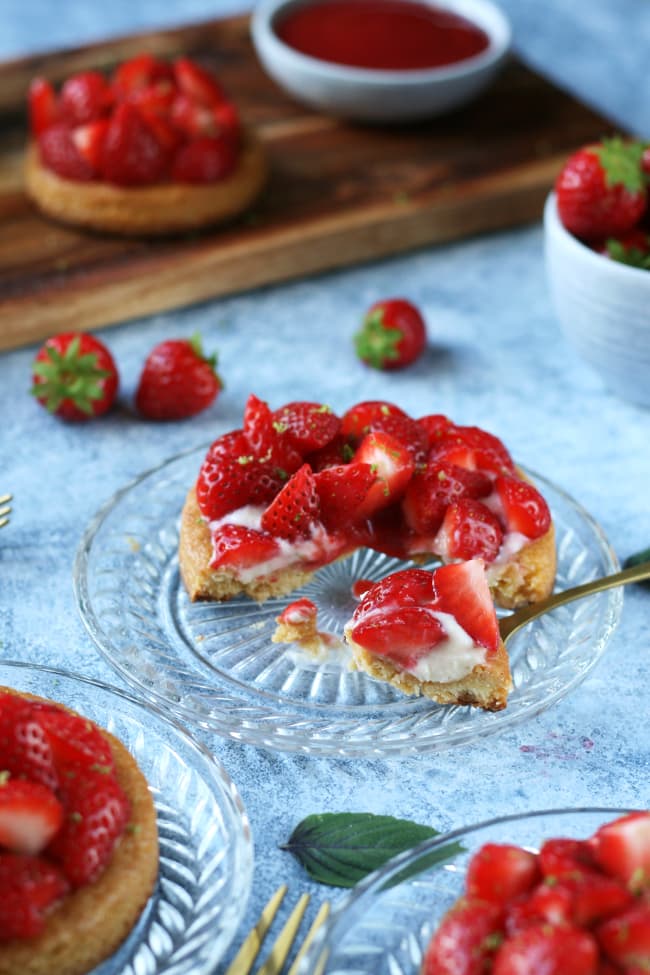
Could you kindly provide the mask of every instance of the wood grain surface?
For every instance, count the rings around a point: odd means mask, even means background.
[[[573,148],[612,129],[607,121],[513,59],[490,89],[470,106],[447,117],[408,127],[373,127],[341,122],[310,111],[286,97],[261,69],[250,43],[247,17],[237,17],[126,38],[0,64],[0,350],[37,341],[63,327],[73,329],[95,328],[269,284],[539,219],[543,201],[564,158]],[[82,232],[53,223],[38,214],[22,192],[22,159],[26,135],[25,94],[31,78],[40,73],[57,82],[77,70],[109,67],[141,50],[172,56],[184,51],[212,66],[238,104],[245,123],[255,126],[269,156],[271,181],[255,209],[232,225],[199,235],[165,240],[127,240]]]

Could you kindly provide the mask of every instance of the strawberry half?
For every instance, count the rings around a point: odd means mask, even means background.
[[[601,827],[588,842],[596,863],[609,875],[618,878],[632,890],[637,891],[650,888],[650,812],[633,812]]]
[[[62,178],[74,181],[85,182],[92,180],[95,175],[93,169],[84,158],[75,145],[70,128],[66,124],[57,123],[43,130],[38,137],[38,147],[41,160],[45,166]]]
[[[244,567],[252,565],[258,565],[275,557],[280,551],[280,547],[277,541],[268,534],[243,526],[234,524],[224,524],[214,535],[212,540],[213,550],[213,556],[210,564],[210,568],[218,568],[224,566],[231,566]]]
[[[302,465],[302,457],[294,446],[288,431],[283,424],[276,421],[267,403],[250,394],[244,410],[243,432],[252,452],[260,461],[270,464],[285,475],[294,473]]]
[[[422,965],[422,975],[482,975],[490,971],[491,962],[503,936],[501,906],[464,897],[443,919],[428,947]]]
[[[436,596],[437,608],[452,615],[476,643],[491,651],[496,651],[500,644],[498,623],[483,564],[476,558],[469,561],[442,566],[433,573],[433,585]]]
[[[168,153],[158,140],[145,118],[135,105],[125,102],[117,105],[110,119],[103,146],[101,173],[105,180],[116,185],[125,187],[145,185],[158,182],[165,174],[169,161]]]
[[[519,532],[530,539],[539,538],[547,532],[551,523],[551,516],[547,503],[538,490],[531,484],[513,476],[503,475],[496,478],[495,489],[500,500],[501,507],[506,525],[509,531]]]
[[[264,512],[261,519],[261,528],[272,536],[295,540],[309,536],[313,525],[318,522],[320,507],[314,476],[308,464],[304,464],[289,480]]]
[[[574,975],[596,975],[598,959],[598,948],[594,937],[587,932],[572,927],[541,925],[528,928],[506,940],[495,956],[492,975],[521,975],[525,973],[543,973],[547,975]],[[570,959],[570,967],[566,965]]]
[[[109,123],[107,119],[100,119],[75,127],[72,131],[72,140],[78,152],[92,169],[94,174],[99,174],[102,160],[104,144]]]
[[[38,77],[33,79],[30,85],[28,95],[28,105],[30,125],[30,129],[33,135],[38,136],[48,128],[60,121],[60,114],[57,95],[52,85],[45,79]]]
[[[179,58],[174,62],[173,69],[175,78],[178,88],[193,101],[208,108],[217,105],[224,99],[223,90],[213,75],[201,66],[187,58]]]
[[[369,490],[359,512],[361,516],[368,517],[402,497],[415,469],[415,464],[409,449],[402,443],[386,433],[380,431],[367,434],[361,442],[353,458],[355,462],[370,465],[376,477],[375,483]]]
[[[328,468],[314,474],[314,480],[320,503],[320,517],[327,530],[334,531],[361,520],[364,503],[371,487],[376,482],[376,476],[370,465],[354,462],[347,465]]]
[[[495,436],[477,427],[469,426],[454,426],[450,430],[435,439],[429,454],[429,461],[447,461],[470,470],[480,470],[498,474],[514,472],[514,463],[503,443]]]
[[[540,873],[536,855],[520,847],[506,844],[486,843],[474,854],[468,865],[466,877],[466,891],[468,896],[502,905],[530,891],[540,879]]]
[[[392,661],[404,669],[413,668],[422,657],[428,656],[435,645],[445,640],[447,635],[440,621],[427,608],[419,606],[406,606],[392,611],[387,610],[379,615],[369,614],[353,626],[351,632],[352,639],[371,652]]]
[[[12,852],[35,855],[43,850],[60,828],[63,820],[63,807],[51,790],[40,783],[9,777],[8,773],[0,773],[0,846]]]
[[[170,65],[157,59],[148,53],[143,53],[124,62],[117,67],[112,79],[112,86],[117,96],[123,98],[161,81],[171,82],[173,78],[173,71]]]
[[[426,432],[419,423],[394,404],[383,401],[364,401],[354,406],[343,415],[341,422],[341,433],[350,440],[357,443],[370,432],[384,432],[407,447],[416,463],[423,462],[426,458],[428,439]]]
[[[208,454],[200,469],[196,485],[197,502],[202,515],[209,521],[218,520],[228,513],[249,503],[252,491],[247,474],[257,464],[250,455],[241,455],[241,463],[226,457],[213,457]]]
[[[51,745],[32,703],[16,695],[0,693],[0,770],[6,770],[14,776],[21,776],[55,790],[59,784],[59,777],[54,763]]]
[[[325,404],[300,401],[289,403],[277,410],[273,414],[274,421],[286,428],[291,439],[297,450],[303,455],[323,448],[335,438],[341,425],[339,417]]]
[[[3,895],[0,899],[0,942],[35,937],[42,933],[47,915],[59,900],[68,892],[69,886],[61,870],[54,864],[43,858],[2,852],[0,856],[0,889]]]
[[[601,947],[610,960],[623,968],[624,972],[635,975],[650,971],[650,903],[638,903],[600,925],[595,932]]]
[[[180,146],[175,154],[171,169],[172,179],[177,182],[193,184],[200,184],[214,182],[224,178],[233,171],[237,162],[237,152],[228,136],[216,135],[214,136],[201,136],[184,145]]]
[[[465,560],[480,558],[487,562],[492,562],[498,553],[503,537],[503,531],[497,517],[480,501],[469,498],[462,498],[447,508],[442,524],[436,536],[435,549],[444,559],[456,559]]]
[[[60,112],[63,120],[72,126],[84,125],[88,123],[99,119],[106,115],[112,105],[114,96],[111,88],[102,74],[95,71],[87,71],[72,76],[65,81],[61,89],[59,100]]]
[[[38,720],[46,735],[51,751],[53,762],[60,780],[73,773],[89,768],[98,768],[106,772],[114,772],[114,762],[110,744],[99,728],[90,721],[78,715],[70,713],[62,708],[47,704],[36,703],[35,707]]]
[[[480,471],[470,470],[442,460],[442,462],[428,464],[422,469],[417,469],[407,487],[402,506],[407,524],[419,534],[435,533],[440,527],[447,507],[454,501],[462,497],[478,499],[485,497],[491,493],[492,483],[488,475]]]

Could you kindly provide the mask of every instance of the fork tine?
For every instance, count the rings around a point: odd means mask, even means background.
[[[329,915],[330,907],[329,902],[325,901],[321,906],[303,942],[301,947],[294,960],[289,970],[288,975],[296,975],[301,962],[318,930]]]
[[[277,938],[265,963],[259,969],[256,975],[280,975],[309,902],[310,894],[302,894]]]
[[[252,929],[240,948],[236,956],[227,970],[226,975],[249,975],[271,924],[287,891],[287,885],[283,884],[274,893],[264,908],[258,921]]]
[[[12,494],[6,494],[1,496],[0,497],[0,515],[0,528],[5,526],[9,521],[9,515],[11,512],[11,507],[9,503],[12,499]]]

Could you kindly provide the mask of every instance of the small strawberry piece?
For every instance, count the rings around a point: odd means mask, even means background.
[[[551,516],[547,503],[538,490],[531,484],[513,476],[504,475],[497,477],[495,483],[495,488],[499,498],[506,526],[509,531],[519,532],[530,539],[539,538],[547,532],[551,523]]]
[[[52,856],[59,861],[70,884],[75,888],[95,882],[108,864],[113,850],[128,822],[130,814],[129,802],[115,777],[109,773],[89,770],[62,780],[61,797],[65,813],[64,823],[48,849]]]
[[[316,624],[318,612],[317,607],[312,601],[305,597],[302,597],[287,605],[276,619],[276,622],[292,625],[303,623],[312,622]]]
[[[54,864],[40,857],[0,852],[0,889],[3,895],[0,899],[0,942],[35,937],[43,932],[47,915],[60,899],[68,892],[69,886],[61,870]]]
[[[28,95],[28,103],[30,126],[31,133],[36,136],[40,135],[48,128],[60,121],[60,114],[57,96],[53,87],[47,80],[37,77],[30,84]]]
[[[113,103],[113,93],[107,81],[101,73],[94,71],[87,71],[70,77],[64,82],[59,96],[60,112],[63,120],[73,126],[79,126],[99,119],[106,115]]]
[[[309,465],[305,464],[292,476],[262,515],[261,528],[272,536],[293,540],[308,537],[314,524],[318,521],[320,506],[314,477]]]
[[[125,102],[118,105],[111,116],[104,143],[101,171],[104,180],[119,186],[140,186],[158,182],[164,175],[168,166],[169,158],[164,146],[159,143],[152,128],[148,125],[145,118],[135,105]]]
[[[380,301],[374,304],[365,315],[361,329],[353,336],[357,354],[362,361],[375,368],[385,370],[393,370],[403,368],[418,359],[427,345],[426,327],[422,315],[413,304],[404,299],[397,298]]]
[[[480,557],[486,562],[492,562],[498,553],[503,537],[503,531],[497,518],[482,502],[468,498],[462,498],[448,507],[435,541],[435,550],[442,558],[467,560]]]
[[[432,574],[426,570],[413,568],[399,571],[390,574],[383,579],[366,587],[366,593],[362,603],[356,608],[353,619],[355,623],[380,609],[417,606],[424,607],[431,605],[434,597],[433,581]]]
[[[0,694],[0,770],[8,771],[11,775],[23,777],[53,789],[58,788],[59,778],[54,764],[51,746],[32,703],[14,694]]]
[[[580,877],[585,870],[592,870],[596,865],[589,844],[585,841],[566,838],[551,838],[543,843],[539,851],[539,862],[543,876],[553,883],[568,877]]]
[[[45,167],[51,170],[61,178],[73,181],[86,182],[94,178],[94,173],[92,168],[77,149],[70,128],[62,123],[57,123],[44,130],[38,137],[38,147],[41,161]]]
[[[483,564],[480,560],[470,559],[470,561],[442,566],[433,573],[433,586],[436,596],[437,606],[440,610],[451,614],[476,643],[491,651],[496,651],[500,644],[499,628],[494,606]]]
[[[469,470],[445,461],[426,465],[423,469],[417,470],[408,485],[402,504],[407,524],[415,531],[421,534],[434,533],[439,529],[446,510],[450,503],[462,497],[479,499],[491,494],[492,482],[488,475],[480,471]]]
[[[139,412],[148,419],[159,420],[183,419],[197,414],[212,404],[223,386],[216,370],[217,355],[204,356],[200,336],[196,334],[188,340],[166,340],[155,346],[146,359],[140,378],[136,394],[136,405]]]
[[[539,880],[540,875],[536,855],[515,845],[486,843],[474,854],[467,868],[466,881],[466,891],[468,896],[503,905],[531,890]]]
[[[467,426],[454,426],[451,430],[437,437],[430,450],[429,460],[434,462],[445,460],[471,470],[480,470],[498,474],[514,472],[514,465],[509,453],[501,441],[495,436],[477,427]]]
[[[570,925],[573,921],[573,897],[569,889],[560,885],[549,885],[545,883],[541,883],[529,894],[515,900],[507,906],[505,925],[507,935],[512,936],[531,926],[537,926],[545,924],[555,926]]]
[[[277,541],[269,535],[240,525],[232,524],[224,524],[214,535],[212,540],[213,548],[213,556],[210,564],[210,568],[218,568],[224,566],[246,567],[268,561],[280,553],[280,548]]]
[[[314,474],[314,479],[320,503],[321,520],[328,530],[335,531],[361,519],[359,513],[362,509],[369,490],[376,480],[376,476],[369,464],[352,463],[343,466],[331,467]]]
[[[38,782],[9,777],[7,772],[0,774],[0,846],[12,852],[35,855],[43,850],[60,828],[63,820],[63,808],[52,790]]]
[[[532,975],[536,973],[547,975],[575,975],[596,975],[598,962],[598,947],[592,935],[585,931],[570,927],[554,927],[549,925],[533,926],[506,940],[499,949],[495,957],[492,975]]]
[[[406,669],[413,668],[422,657],[426,656],[440,643],[446,639],[447,634],[441,623],[432,612],[423,607],[411,606],[384,612],[379,616],[369,615],[352,627],[351,635],[353,640],[372,653],[390,660]]]
[[[213,75],[207,70],[188,58],[178,58],[173,65],[174,76],[179,89],[196,103],[208,107],[217,105],[224,99],[223,90]]]
[[[625,974],[636,970],[640,973],[650,971],[650,904],[641,902],[634,905],[599,925],[595,932],[601,948],[613,963],[623,967]]]
[[[122,63],[116,70],[112,79],[112,86],[117,96],[121,98],[125,98],[158,82],[165,81],[170,84],[173,82],[173,72],[171,66],[164,62],[158,60],[148,53],[143,53]]]
[[[422,965],[422,975],[484,975],[491,970],[490,965],[496,951],[503,938],[501,909],[498,905],[463,898],[443,919],[428,947]]]
[[[369,490],[359,512],[360,517],[368,517],[402,497],[415,469],[415,464],[409,449],[393,437],[383,432],[375,432],[365,435],[354,456],[354,462],[370,465],[376,476],[376,480]]]
[[[273,417],[274,421],[285,427],[291,440],[299,452],[304,455],[322,448],[333,441],[339,431],[341,421],[328,405],[317,403],[300,401],[289,403],[274,412]]]
[[[47,410],[66,420],[75,421],[84,421],[106,413],[114,403],[119,383],[119,376],[111,353],[101,341],[90,334],[68,332],[54,336],[47,340],[37,353],[32,369],[33,375],[33,385],[30,391]]]
[[[95,175],[99,174],[102,162],[104,145],[109,123],[107,119],[100,119],[74,128],[71,133],[73,142],[77,150],[84,160],[92,169]]]
[[[344,435],[358,443],[368,432],[384,432],[400,442],[409,449],[416,464],[422,463],[426,460],[428,445],[428,438],[425,430],[413,419],[392,404],[380,401],[367,401],[357,405],[347,412],[342,419],[341,430]]]
[[[440,437],[451,430],[454,425],[445,415],[439,414],[430,414],[420,418],[416,422],[425,432],[427,439],[428,446],[430,447],[435,444]]]
[[[558,177],[555,186],[559,216],[566,229],[576,236],[586,239],[614,237],[624,234],[636,225],[646,209],[646,186],[641,164],[643,145],[637,142],[625,142],[619,137],[605,140],[595,145],[585,146],[569,157]]]
[[[650,812],[633,812],[601,827],[588,842],[595,861],[606,874],[619,879],[634,892],[650,888]]]
[[[172,164],[171,173],[172,179],[176,182],[194,184],[210,183],[225,179],[234,170],[237,160],[237,153],[230,139],[223,136],[201,136],[180,147],[177,151]]]
[[[287,429],[281,423],[277,423],[267,403],[250,394],[244,412],[243,431],[254,455],[261,461],[269,464],[286,474],[293,474],[302,464],[302,457],[295,447]]]

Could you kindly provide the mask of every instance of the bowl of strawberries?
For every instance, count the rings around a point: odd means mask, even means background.
[[[299,971],[333,975],[477,975],[639,975],[650,970],[650,812],[603,808],[550,810],[506,816],[437,836],[401,854],[362,881],[333,911]]]
[[[546,202],[544,216],[546,266],[551,294],[557,316],[568,339],[589,365],[599,373],[609,389],[624,399],[650,407],[650,149],[642,142],[616,136],[581,148],[567,159]]]

